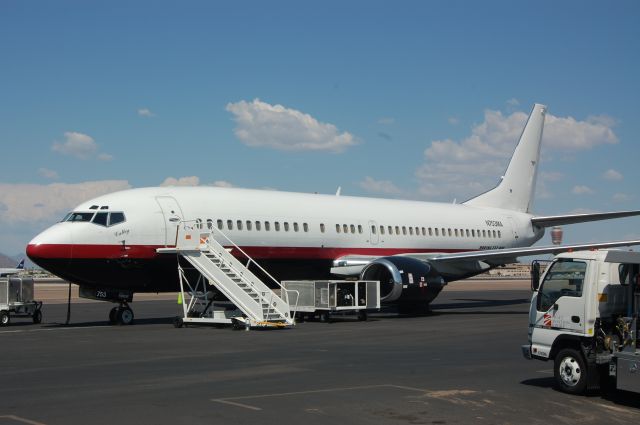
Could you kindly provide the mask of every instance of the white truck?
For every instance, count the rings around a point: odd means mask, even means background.
[[[555,380],[558,388],[567,393],[578,394],[597,389],[603,384],[611,385],[618,389],[640,393],[640,353],[638,337],[640,302],[640,252],[612,250],[572,252],[557,255],[541,276],[540,262],[533,262],[531,276],[533,293],[529,316],[528,344],[522,346],[523,355],[528,359],[552,360]]]

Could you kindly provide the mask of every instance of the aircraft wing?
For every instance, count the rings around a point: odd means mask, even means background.
[[[435,265],[439,264],[454,263],[461,263],[471,261],[481,261],[493,265],[497,265],[516,262],[518,257],[547,254],[558,254],[563,252],[583,250],[602,249],[640,245],[640,240],[629,240],[625,241],[621,241],[601,243],[590,243],[569,245],[555,246],[530,247],[477,251],[468,251],[456,253],[436,254],[432,253],[426,254],[417,254],[413,253],[404,255],[422,260],[426,260]]]
[[[566,215],[546,216],[536,216],[531,219],[532,224],[539,227],[547,227],[595,221],[633,216],[640,215],[640,210],[631,210],[629,211],[608,212],[602,213],[590,213]]]

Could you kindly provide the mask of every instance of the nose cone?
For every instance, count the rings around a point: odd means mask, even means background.
[[[46,269],[48,269],[49,260],[67,260],[71,258],[72,252],[72,245],[71,236],[68,228],[64,223],[60,223],[45,230],[30,241],[26,248],[26,254],[33,262]]]

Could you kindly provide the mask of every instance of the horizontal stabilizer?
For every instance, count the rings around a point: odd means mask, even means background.
[[[532,224],[539,227],[549,227],[587,222],[611,219],[640,215],[640,210],[633,210],[631,211],[608,212],[602,213],[591,213],[566,215],[548,216],[538,216],[531,219]]]

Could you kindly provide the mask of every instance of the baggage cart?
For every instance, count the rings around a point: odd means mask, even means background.
[[[9,276],[10,277],[0,278],[0,326],[6,326],[10,324],[12,317],[31,317],[34,323],[40,323],[42,320],[42,311],[41,313],[42,302],[34,300],[34,284],[33,279],[29,277]]]

